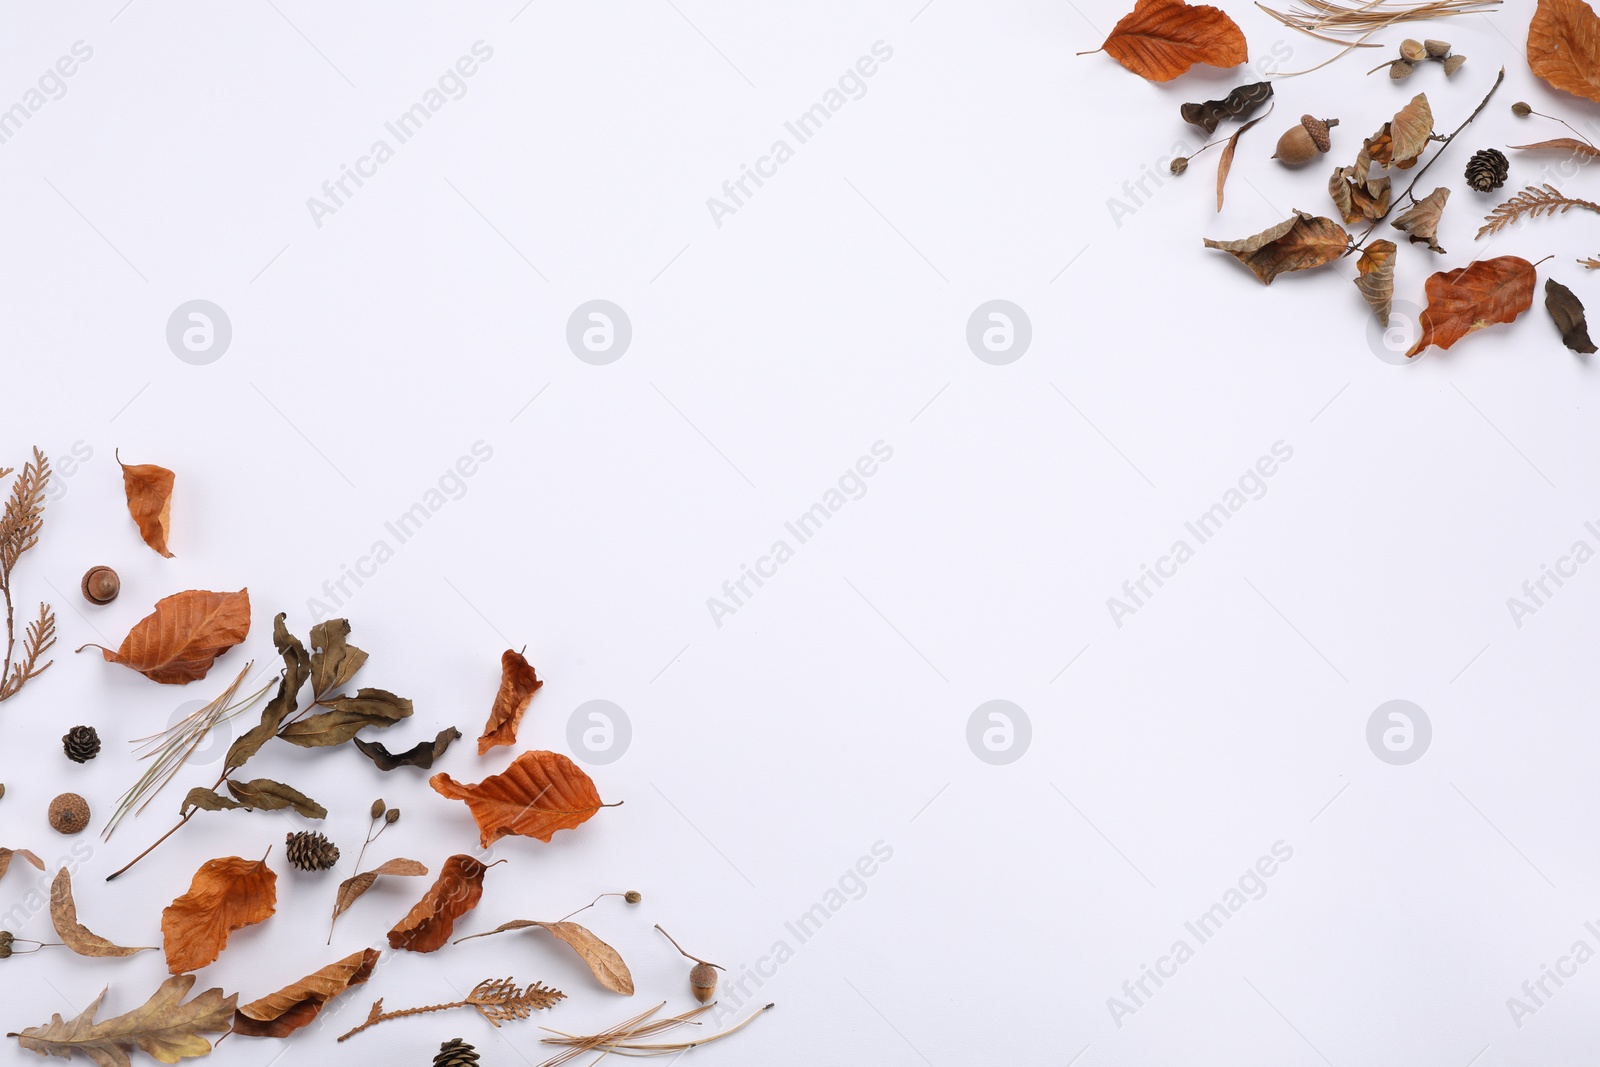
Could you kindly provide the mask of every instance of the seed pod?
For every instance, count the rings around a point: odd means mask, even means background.
[[[85,574],[81,582],[81,590],[84,597],[92,603],[102,605],[109,603],[116,598],[120,590],[120,578],[112,568],[103,565],[90,568]]]
[[[386,825],[391,825],[399,820],[401,813],[399,808],[388,809],[384,816]]]
[[[374,820],[384,816],[386,807],[384,802],[381,798],[374,801],[370,810],[370,817]]]
[[[1520,118],[1529,116],[1532,112],[1532,108],[1526,102],[1518,101],[1511,106],[1511,111],[1515,116]]]
[[[1389,69],[1389,77],[1393,80],[1399,81],[1407,78],[1414,72],[1414,63],[1402,58],[1391,62]]]
[[[1450,55],[1451,47],[1449,42],[1433,39],[1426,39],[1423,43],[1424,51],[1429,58],[1442,59]]]
[[[1414,63],[1427,58],[1428,53],[1423,43],[1413,39],[1406,39],[1401,42],[1399,50],[1403,58]]]
[[[1459,70],[1466,60],[1464,55],[1456,54],[1448,57],[1443,60],[1443,65],[1445,73],[1447,77],[1452,76],[1455,72]]]
[[[624,895],[625,902],[631,905],[636,905],[642,901],[642,895],[639,891],[633,890],[629,890]]]
[[[1186,171],[1189,162],[1188,157],[1182,156],[1176,156],[1169,162],[1169,170],[1174,175],[1181,175]]]
[[[77,834],[87,827],[90,817],[90,810],[86,800],[80,795],[71,792],[58,795],[51,803],[48,812],[49,823],[55,830],[65,835]]]

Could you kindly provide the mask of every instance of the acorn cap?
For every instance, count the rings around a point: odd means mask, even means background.
[[[1326,153],[1332,147],[1328,131],[1339,124],[1339,119],[1333,119],[1323,120],[1308,114],[1302,116],[1301,123],[1311,137],[1319,152]]]
[[[81,795],[69,792],[58,795],[51,803],[48,814],[50,825],[60,833],[68,835],[79,833],[88,826],[90,810],[86,801]]]
[[[1451,50],[1451,43],[1435,39],[1426,39],[1423,44],[1426,55],[1431,58],[1442,59],[1448,56]]]

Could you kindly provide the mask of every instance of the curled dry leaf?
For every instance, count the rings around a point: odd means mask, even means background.
[[[347,910],[376,883],[380,876],[422,876],[428,874],[428,867],[412,859],[398,858],[387,861],[372,870],[355,875],[340,884],[332,917],[334,921]]]
[[[525,920],[513,920],[487,932],[459,939],[461,941],[518,929],[533,928],[544,929],[572,948],[586,964],[602,986],[616,993],[631,996],[634,992],[634,981],[625,962],[617,951],[580,924],[568,921],[548,922]]]
[[[508,648],[502,655],[502,679],[482,735],[478,740],[479,755],[486,754],[492,747],[514,744],[521,719],[534,694],[543,684],[521,653]]]
[[[236,856],[210,860],[196,872],[189,889],[162,912],[162,929],[169,972],[176,974],[196,970],[213,962],[224,949],[232,931],[263,921],[275,913],[276,875],[263,860],[251,861]]]
[[[1415,164],[1433,136],[1433,117],[1426,95],[1419,93],[1388,123],[1368,148],[1373,161],[1386,168],[1408,169]]]
[[[1263,284],[1270,285],[1278,274],[1321,266],[1343,254],[1350,244],[1349,235],[1340,225],[1327,218],[1296,211],[1292,217],[1251,237],[1230,241],[1204,240],[1204,246],[1228,252],[1247,266]]]
[[[1526,50],[1527,58],[1533,73],[1554,88],[1595,101],[1600,101],[1600,22],[1590,5],[1579,0],[1539,0],[1529,28]]]
[[[279,810],[291,808],[304,817],[318,820],[326,818],[327,812],[323,806],[288,785],[268,779],[255,779],[245,782],[228,779],[226,784],[234,799],[247,808],[262,810]]]
[[[1139,0],[1134,10],[1116,24],[1101,48],[1126,68],[1151,81],[1163,82],[1172,80],[1197,63],[1226,68],[1237,66],[1248,60],[1246,39],[1235,22],[1219,8],[1205,5],[1192,6],[1180,0]]]
[[[460,853],[447,859],[436,880],[422,898],[389,933],[390,948],[426,953],[437,950],[448,942],[456,919],[477,906],[482,894],[482,882],[488,867],[472,857]]]
[[[1493,324],[1511,322],[1531,306],[1536,272],[1532,264],[1517,256],[1504,256],[1475,262],[1466,267],[1434,274],[1426,282],[1427,306],[1420,315],[1421,334],[1406,356],[1416,356],[1431,345],[1447,350],[1466,335]]]
[[[0,877],[4,876],[8,869],[13,858],[20,857],[42,872],[45,868],[45,864],[39,857],[29,850],[19,849],[0,848]]]
[[[1372,310],[1380,326],[1387,328],[1389,324],[1394,286],[1395,260],[1398,246],[1391,240],[1376,240],[1369,243],[1363,251],[1357,263],[1359,274],[1354,282]]]
[[[327,1002],[350,988],[367,982],[380,956],[379,950],[368,948],[351,954],[272,994],[238,1008],[234,1016],[232,1032],[246,1036],[279,1038],[285,1037],[313,1021]]]
[[[592,780],[566,756],[546,750],[530,750],[519,755],[503,774],[491,776],[474,785],[459,784],[446,773],[435,774],[429,781],[435,790],[447,798],[465,800],[478,826],[484,849],[505,835],[531,836],[547,843],[557,830],[575,828],[593,816],[604,805]]]
[[[118,455],[118,462],[123,472],[127,502],[132,516],[144,541],[163,557],[172,558],[174,554],[168,550],[171,499],[175,478],[173,471],[154,464],[127,465],[121,462]]]
[[[1391,179],[1387,175],[1374,177],[1371,172],[1371,161],[1364,147],[1354,165],[1335,169],[1329,181],[1329,192],[1344,221],[1350,224],[1364,219],[1374,221],[1382,218],[1388,213],[1391,195]]]
[[[189,590],[158,600],[152,613],[135,625],[116,652],[93,644],[81,647],[100,647],[105,661],[119,663],[163,684],[184,684],[204,677],[217,657],[245,639],[250,629],[250,604],[247,588],[231,593]]]
[[[1569,288],[1553,279],[1547,279],[1545,285],[1545,307],[1562,335],[1563,342],[1571,351],[1587,354],[1596,352],[1596,347],[1588,335],[1584,306]]]
[[[1232,165],[1237,144],[1242,135],[1271,113],[1270,107],[1268,112],[1240,126],[1228,140],[1220,157],[1217,173],[1217,211],[1221,211],[1224,200],[1224,187]]]
[[[348,643],[350,625],[347,619],[337,618],[318,623],[310,630],[310,643],[312,650],[310,661],[313,692],[318,697],[329,694],[344,686],[364,664],[369,656],[366,652]]]
[[[1180,112],[1184,121],[1200,128],[1208,135],[1214,133],[1218,125],[1226,119],[1244,119],[1273,96],[1273,85],[1266,81],[1238,86],[1222,99],[1182,105]]]
[[[146,950],[154,950],[156,946],[123,947],[93,933],[78,922],[69,869],[64,866],[56,876],[51,886],[50,913],[54,927],[63,944],[79,955],[94,957],[127,957]]]
[[[72,1059],[75,1053],[82,1053],[100,1067],[131,1067],[129,1052],[136,1047],[162,1063],[173,1064],[185,1058],[203,1057],[211,1051],[211,1043],[201,1034],[227,1032],[236,1005],[237,995],[224,995],[219,988],[208,989],[185,1004],[184,998],[195,982],[193,974],[168,978],[144,1005],[130,1012],[99,1022],[93,1021],[107,992],[103,990],[79,1016],[69,1022],[56,1013],[48,1024],[7,1035],[17,1037],[22,1047],[43,1055]]]
[[[352,739],[358,731],[369,726],[387,727],[413,714],[413,702],[385,690],[373,688],[360,688],[355,696],[341,696],[321,701],[321,705],[331,710],[304,718],[279,729],[276,736],[300,747],[324,747],[341,744]]]
[[[433,742],[424,741],[398,754],[391,754],[385,745],[380,742],[363,740],[360,736],[353,739],[354,745],[382,771],[391,771],[400,766],[412,766],[427,770],[462,734],[454,727],[449,727],[438,733]]]
[[[1414,202],[1414,206],[1394,220],[1393,226],[1406,233],[1412,243],[1426,243],[1430,251],[1442,254],[1446,251],[1437,244],[1436,230],[1441,220],[1443,210],[1451,192],[1447,187],[1439,187],[1422,200]]]
[[[1600,157],[1600,149],[1584,141],[1570,137],[1564,137],[1529,144],[1507,146],[1513,149],[1526,151],[1547,150],[1563,151],[1573,155],[1589,158]]]

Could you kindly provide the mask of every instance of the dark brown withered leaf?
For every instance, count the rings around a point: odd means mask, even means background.
[[[1563,343],[1572,351],[1580,353],[1594,353],[1597,349],[1588,334],[1584,306],[1569,288],[1553,279],[1547,279],[1545,285],[1545,306],[1562,335]]]
[[[369,657],[366,652],[347,643],[350,627],[348,620],[340,618],[325,621],[314,626],[310,632],[310,645],[313,650],[310,659],[314,695],[320,698],[330,694],[346,685]]]
[[[1256,83],[1238,86],[1222,99],[1183,104],[1180,110],[1184,121],[1203,130],[1210,136],[1221,122],[1228,119],[1244,119],[1274,95],[1272,83],[1263,81]]]
[[[323,806],[288,785],[268,779],[254,779],[243,783],[229,779],[226,784],[233,797],[247,807],[263,810],[279,810],[291,808],[301,815],[313,819],[324,819],[328,813]]]
[[[397,754],[391,754],[384,744],[356,737],[352,743],[382,771],[391,771],[400,766],[410,766],[427,769],[444,753],[453,742],[462,736],[455,727],[449,727],[439,733],[433,741],[420,742],[412,748]]]
[[[342,696],[322,702],[329,711],[307,717],[280,729],[277,736],[300,747],[324,747],[343,743],[353,738],[358,731],[369,726],[386,727],[411,715],[413,710],[411,701],[384,690],[373,688],[360,688],[355,696]]]

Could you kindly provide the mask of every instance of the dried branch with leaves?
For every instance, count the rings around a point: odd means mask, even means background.
[[[55,617],[48,603],[40,602],[38,618],[27,626],[22,643],[21,656],[17,656],[13,588],[14,567],[25,553],[37,545],[46,503],[45,495],[51,475],[50,460],[35,446],[32,457],[17,476],[0,517],[0,595],[4,601],[6,620],[6,642],[3,663],[0,667],[0,702],[16,695],[25,684],[50,666],[51,660],[40,663],[40,659],[55,644]],[[10,477],[14,468],[2,468],[0,478]]]
[[[1534,218],[1565,213],[1573,208],[1580,208],[1600,213],[1600,204],[1590,201],[1566,196],[1548,182],[1541,187],[1529,186],[1515,196],[1495,208],[1485,219],[1485,225],[1477,232],[1475,239],[1499,232],[1519,219],[1525,217]]]

